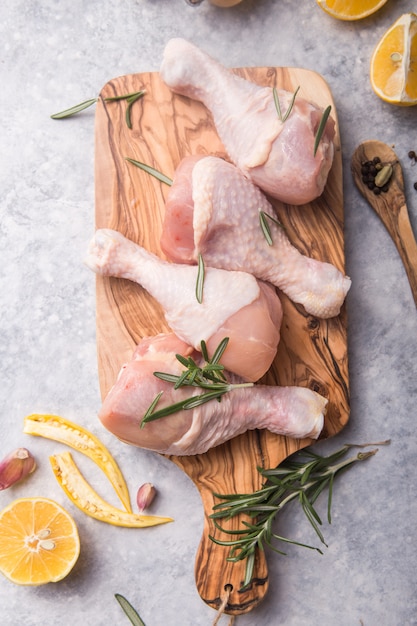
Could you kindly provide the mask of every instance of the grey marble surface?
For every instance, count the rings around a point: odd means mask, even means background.
[[[216,613],[202,602],[194,586],[194,559],[202,529],[202,509],[196,488],[176,466],[161,456],[122,445],[99,425],[96,416],[100,404],[95,344],[95,287],[93,277],[81,262],[94,227],[94,109],[66,122],[51,121],[50,114],[96,95],[108,80],[119,75],[158,69],[165,43],[173,36],[187,37],[229,66],[276,65],[304,67],[321,73],[329,83],[338,110],[344,162],[346,265],[353,282],[348,298],[351,417],[343,433],[318,447],[329,451],[347,442],[391,440],[372,460],[354,468],[335,485],[332,524],[322,527],[328,546],[323,555],[291,546],[286,557],[269,553],[270,591],[256,611],[237,618],[238,626],[407,626],[416,625],[417,497],[415,474],[417,373],[417,314],[402,264],[387,232],[353,186],[349,167],[352,153],[361,140],[374,138],[393,144],[403,164],[412,224],[417,228],[417,192],[412,188],[417,176],[406,155],[417,146],[417,108],[398,108],[385,104],[372,93],[368,77],[369,56],[381,35],[401,14],[417,8],[413,0],[391,0],[373,17],[358,23],[337,22],[321,11],[314,0],[248,0],[228,11],[205,3],[193,8],[181,0],[3,0],[0,9],[0,125],[0,260],[0,455],[18,446],[28,446],[38,459],[38,470],[27,481],[0,494],[0,509],[17,497],[44,495],[59,501],[72,513],[79,527],[83,551],[74,570],[63,582],[39,587],[20,587],[0,578],[0,621],[3,626],[33,625],[100,626],[129,623],[113,596],[122,592],[137,608],[147,626],[210,625]],[[175,523],[139,532],[108,526],[83,515],[64,497],[49,468],[48,455],[62,449],[59,444],[22,434],[23,417],[32,412],[58,413],[89,428],[109,446],[124,472],[133,497],[140,483],[153,481],[160,492],[152,512],[175,517]],[[313,532],[300,511],[294,508],[282,515],[279,530],[300,541],[315,542]],[[318,508],[325,518],[325,500]]]

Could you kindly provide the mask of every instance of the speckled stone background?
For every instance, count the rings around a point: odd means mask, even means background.
[[[196,488],[168,459],[121,444],[102,429],[96,417],[100,405],[95,344],[95,278],[81,263],[94,227],[94,108],[66,122],[52,121],[50,114],[94,96],[109,79],[124,74],[158,69],[165,43],[173,36],[187,37],[229,66],[298,66],[321,72],[333,92],[339,117],[344,163],[346,262],[353,284],[348,299],[351,416],[347,428],[335,439],[319,445],[317,449],[332,450],[346,442],[392,440],[376,456],[346,473],[335,486],[332,524],[322,523],[328,547],[322,554],[289,545],[286,556],[269,553],[270,591],[257,610],[236,619],[237,626],[411,626],[417,624],[416,586],[417,540],[417,493],[415,476],[417,399],[417,313],[400,259],[382,224],[353,187],[349,158],[360,141],[375,138],[394,145],[404,169],[411,220],[417,231],[417,167],[412,167],[406,153],[417,148],[417,108],[398,108],[383,103],[372,92],[368,78],[369,56],[383,32],[403,13],[417,9],[413,0],[391,0],[374,16],[358,23],[337,22],[321,11],[314,0],[245,0],[233,9],[215,8],[206,1],[194,8],[182,0],[3,0],[0,7],[0,145],[0,407],[0,456],[21,445],[28,446],[38,459],[38,471],[26,482],[0,493],[0,508],[19,496],[46,495],[63,504],[76,518],[82,542],[81,556],[72,574],[60,583],[37,588],[18,587],[0,578],[0,621],[3,626],[87,626],[127,625],[128,621],[113,596],[122,592],[138,610],[147,626],[205,626],[212,623],[216,613],[201,601],[194,584],[194,559],[202,528],[202,509]],[[176,518],[173,524],[142,531],[112,527],[85,516],[64,497],[49,468],[48,455],[62,449],[59,444],[22,434],[23,416],[33,412],[58,413],[91,429],[110,447],[125,474],[133,497],[140,483],[153,481],[160,493],[151,512]],[[317,544],[315,534],[296,506],[277,520],[277,532],[303,542]],[[113,497],[99,472],[94,478],[106,497]],[[78,458],[81,467],[92,480],[95,468]],[[324,497],[317,507],[325,520],[326,506]]]

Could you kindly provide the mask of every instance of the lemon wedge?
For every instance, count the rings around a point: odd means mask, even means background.
[[[406,13],[401,16],[385,33],[378,43],[372,55],[370,66],[370,79],[373,90],[378,96],[386,102],[402,106],[411,106],[417,104],[417,15],[413,13]]]
[[[348,21],[364,19],[378,10],[388,1],[386,0],[316,0],[318,5],[327,13],[336,19]]]
[[[45,437],[65,444],[82,453],[95,462],[106,475],[116,492],[126,510],[131,513],[132,511],[130,500],[129,491],[123,476],[116,462],[109,451],[98,438],[86,429],[62,417],[56,415],[40,414],[31,414],[24,418],[24,427],[23,432],[27,434]]]
[[[74,566],[80,553],[80,543],[76,524],[68,512],[55,502],[47,498],[35,497],[15,500],[0,512],[0,571],[12,582],[23,585],[40,585],[51,582],[57,582],[67,576]]]
[[[78,468],[73,459],[71,453],[68,451],[60,454],[52,455],[50,461],[53,472],[59,484],[73,504],[86,514],[96,519],[113,525],[134,528],[142,528],[172,522],[172,518],[134,514],[124,510],[120,510],[108,503],[99,496],[92,487],[85,479]]]

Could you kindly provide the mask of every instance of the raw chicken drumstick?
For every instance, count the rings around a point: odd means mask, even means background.
[[[314,155],[316,135],[323,113],[321,109],[297,95],[290,113],[283,123],[280,118],[274,100],[272,88],[259,86],[236,75],[188,41],[178,38],[169,41],[166,46],[160,71],[162,79],[174,92],[202,102],[211,112],[219,136],[231,160],[257,185],[271,196],[289,204],[298,205],[310,202],[322,194],[332,163],[334,152],[333,140],[335,132],[333,119],[328,119],[317,150]],[[283,119],[291,103],[294,94],[281,90],[277,90]]]
[[[198,359],[193,349],[172,334],[162,334],[156,337],[143,339],[139,344],[131,361],[123,366],[116,382],[105,399],[99,413],[99,418],[105,427],[120,439],[133,445],[170,455],[192,455],[202,453],[246,431],[258,428],[296,438],[317,438],[322,430],[327,401],[324,397],[307,388],[297,387],[281,387],[258,385],[251,387],[233,389],[222,396],[221,402],[214,400],[191,409],[183,410],[146,424],[141,429],[141,420],[158,393],[164,391],[157,409],[169,405],[201,392],[197,388],[184,387],[174,390],[174,386],[155,377],[153,372],[157,371],[179,375],[184,370],[174,355],[193,356]]]
[[[280,336],[280,327],[282,319],[282,307],[274,288],[267,284],[256,280],[252,275],[242,272],[233,272],[207,267],[205,271],[202,304],[196,299],[197,266],[174,264],[162,260],[116,231],[108,229],[99,229],[91,242],[85,262],[90,269],[104,276],[111,276],[128,279],[142,285],[164,308],[166,320],[172,330],[183,340],[199,350],[202,339],[206,342],[209,354],[213,353],[223,338],[229,337],[229,343],[223,357],[223,364],[225,368],[249,381],[257,381],[268,370],[275,356]]]
[[[274,209],[262,192],[254,185],[233,165],[218,157],[204,157],[185,157],[178,167],[167,198],[161,245],[164,252],[170,259],[178,263],[195,263],[200,252],[207,265],[224,269],[245,271],[280,288],[291,300],[304,306],[307,312],[321,318],[329,318],[338,314],[352,282],[332,264],[312,259],[301,254],[289,241],[283,228],[267,218],[271,233],[273,245],[269,245],[260,227],[260,211],[276,218]]]

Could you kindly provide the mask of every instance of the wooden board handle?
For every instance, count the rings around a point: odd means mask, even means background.
[[[223,541],[227,540],[236,539],[236,537],[219,531],[210,517],[215,502],[211,494],[206,493],[202,495],[204,509],[204,528],[202,538],[196,555],[195,568],[196,587],[202,599],[213,608],[218,610],[227,591],[228,597],[225,609],[226,613],[235,615],[248,612],[257,606],[262,600],[267,592],[269,582],[267,564],[264,551],[256,550],[255,562],[250,583],[243,587],[247,563],[246,559],[234,562],[228,561],[231,548],[214,543],[210,537]],[[244,517],[240,515],[227,522],[222,522],[222,526],[231,530],[241,528]]]
[[[203,601],[218,611],[227,591],[228,595],[225,612],[234,615],[248,612],[257,606],[262,600],[267,592],[269,583],[267,563],[264,551],[256,550],[252,577],[249,583],[244,586],[247,560],[229,561],[231,547],[220,545],[216,541],[228,541],[238,539],[229,531],[245,529],[243,521],[250,521],[249,517],[242,514],[229,519],[218,519],[216,524],[212,517],[214,506],[222,502],[218,495],[233,495],[251,493],[260,489],[265,480],[257,467],[271,467],[271,462],[265,444],[265,438],[269,439],[271,448],[275,450],[274,464],[284,459],[290,453],[306,445],[308,440],[286,442],[285,438],[263,431],[250,431],[208,451],[203,455],[188,457],[169,457],[173,462],[189,475],[199,491],[204,509],[204,524],[202,536],[196,555],[195,566],[196,587]],[[252,458],[256,461],[245,465],[242,459]]]

